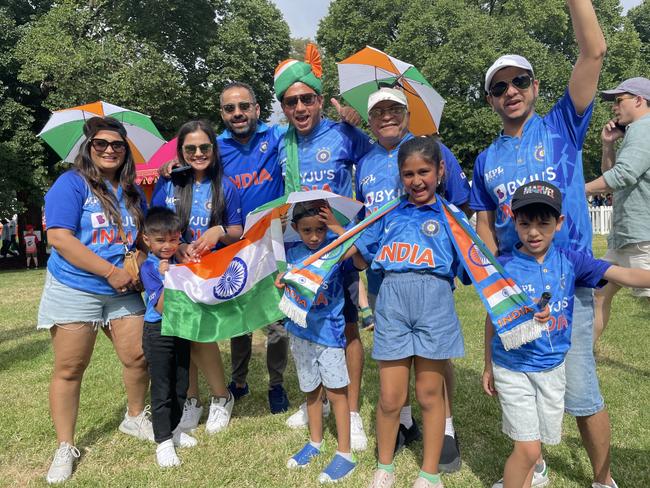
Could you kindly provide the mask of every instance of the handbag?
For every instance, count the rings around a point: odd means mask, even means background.
[[[139,259],[141,251],[137,249],[133,250],[129,248],[127,238],[122,226],[121,218],[118,216],[118,229],[119,235],[124,245],[124,268],[136,282],[134,286],[134,291],[142,292],[144,289],[140,279],[140,268]]]

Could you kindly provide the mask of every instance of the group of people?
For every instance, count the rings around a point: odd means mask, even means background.
[[[46,195],[47,236],[52,248],[37,324],[51,333],[55,366],[50,387],[50,409],[59,444],[46,478],[50,484],[68,480],[79,452],[73,442],[82,377],[90,360],[99,327],[112,342],[122,366],[128,404],[119,431],[156,444],[156,461],[162,468],[180,464],[176,449],[198,444],[191,434],[203,416],[197,371],[205,375],[210,391],[205,431],[215,434],[228,426],[234,402],[250,393],[247,376],[252,344],[250,335],[231,339],[231,380],[228,385],[218,345],[160,335],[164,307],[163,277],[171,264],[192,261],[240,239],[246,214],[290,190],[323,189],[364,202],[366,215],[398,197],[396,208],[365,230],[333,271],[302,326],[289,320],[267,326],[268,405],[272,413],[286,412],[290,405],[283,385],[289,345],[306,400],[286,422],[291,427],[309,426],[309,441],[286,462],[289,469],[306,467],[322,450],[322,417],[334,412],[337,430],[337,452],[319,477],[320,482],[336,482],[354,473],[357,461],[352,451],[367,449],[368,441],[359,412],[364,354],[358,326],[359,271],[367,268],[369,300],[376,313],[372,356],[378,363],[380,380],[376,427],[378,465],[369,487],[390,487],[396,482],[393,460],[400,447],[422,438],[423,461],[413,487],[442,488],[440,473],[460,470],[461,456],[452,418],[454,381],[451,359],[464,355],[463,337],[454,306],[454,277],[467,281],[442,214],[443,200],[477,217],[477,233],[527,293],[538,300],[543,292],[551,293],[551,303],[535,315],[549,326],[544,336],[516,350],[505,350],[486,319],[484,390],[492,396],[497,391],[503,412],[503,430],[515,443],[497,487],[543,486],[550,482],[540,443],[559,443],[563,411],[575,416],[593,469],[593,488],[617,487],[610,473],[610,422],[598,384],[593,353],[593,290],[605,281],[639,289],[650,287],[650,271],[628,270],[593,258],[586,192],[624,188],[628,171],[618,172],[616,155],[612,156],[604,180],[584,185],[581,156],[606,47],[591,1],[567,0],[580,53],[565,94],[544,118],[534,112],[540,84],[529,61],[519,55],[503,55],[487,70],[484,82],[488,102],[504,123],[502,132],[476,160],[471,190],[457,160],[437,138],[410,135],[408,100],[399,87],[377,89],[368,99],[368,122],[375,141],[354,126],[360,118],[351,108],[337,105],[340,123],[324,118],[321,73],[308,62],[290,60],[277,66],[274,87],[289,127],[269,126],[258,120],[260,109],[250,85],[233,81],[220,94],[220,114],[227,129],[218,137],[206,121],[189,121],[178,131],[177,162],[169,166],[154,191],[150,208],[135,181],[135,168],[123,125],[109,117],[88,119],[74,168],[60,176]],[[287,245],[287,262],[295,266],[344,231],[324,201],[295,207],[291,223],[302,241]],[[627,104],[650,104],[650,94],[629,87],[613,100],[615,112]],[[415,395],[422,414],[422,428],[413,420],[409,390],[411,368],[415,371]],[[139,277],[125,269],[125,252],[142,248]],[[408,247],[410,259],[402,259],[395,246]],[[144,407],[150,382],[152,408]],[[632,135],[636,120],[623,120]]]

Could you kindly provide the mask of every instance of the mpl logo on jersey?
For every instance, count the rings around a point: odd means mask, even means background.
[[[498,166],[498,167],[491,170],[485,173],[484,174],[484,178],[486,183],[489,183],[500,176],[504,175],[505,173],[504,169],[502,166]]]

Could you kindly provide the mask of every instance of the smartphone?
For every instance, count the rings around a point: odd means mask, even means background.
[[[626,129],[627,126],[622,125],[617,122],[615,124],[615,128],[625,133]]]
[[[186,164],[174,168],[171,170],[171,174],[175,174],[184,172],[192,168],[191,167],[191,166]]]

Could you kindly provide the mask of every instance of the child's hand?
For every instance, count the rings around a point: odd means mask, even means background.
[[[175,255],[176,259],[178,263],[185,263],[198,261],[195,257],[192,244],[182,243],[179,247]]]
[[[546,306],[543,310],[538,312],[534,314],[534,319],[538,321],[543,323],[547,323],[550,319],[551,314],[549,305],[546,305]]]
[[[340,235],[346,231],[343,228],[337,220],[329,206],[323,205],[319,210],[319,220],[327,226],[329,230],[330,230],[338,235]]]
[[[483,372],[482,377],[482,384],[484,392],[489,396],[496,396],[497,392],[494,385],[493,370],[491,365],[486,365]]]
[[[159,265],[159,269],[158,269],[160,274],[163,275],[169,270],[170,264],[169,266],[169,261],[166,259],[161,259]]]
[[[282,283],[281,280],[286,273],[282,272],[284,273],[278,273],[278,274],[275,279],[274,283],[277,288],[280,289],[284,289],[285,287],[285,283]]]

